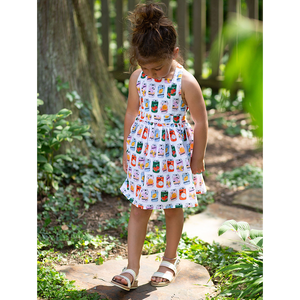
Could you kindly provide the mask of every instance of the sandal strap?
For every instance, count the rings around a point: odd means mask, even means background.
[[[159,265],[162,266],[166,267],[170,269],[176,274],[177,270],[176,266],[175,265],[171,263],[166,261],[161,261],[163,262]]]
[[[132,275],[133,277],[133,281],[131,282],[134,282],[136,280],[137,276],[134,270],[130,269],[127,269],[126,267],[122,270],[121,274],[128,273]],[[123,277],[125,277],[124,275]]]
[[[175,260],[179,257],[178,256],[174,258],[168,258],[164,256],[163,255],[162,259],[165,260],[170,261]]]
[[[164,278],[170,281],[172,280],[174,276],[169,273],[156,272],[151,276],[156,277]]]

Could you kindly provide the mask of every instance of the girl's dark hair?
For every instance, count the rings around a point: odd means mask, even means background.
[[[159,59],[171,58],[176,45],[177,33],[171,21],[165,15],[162,9],[158,4],[151,3],[149,4],[138,4],[133,12],[130,12],[128,19],[130,20],[132,27],[132,32],[130,52],[130,63],[133,69],[136,67],[137,63],[149,63]],[[179,62],[183,63],[183,59],[179,56]]]

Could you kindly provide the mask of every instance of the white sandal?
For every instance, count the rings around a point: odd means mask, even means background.
[[[151,285],[154,286],[158,287],[159,286],[166,286],[173,282],[178,274],[180,270],[177,268],[179,264],[180,260],[181,259],[177,256],[176,258],[172,259],[169,259],[165,257],[163,257],[163,260],[160,265],[166,267],[170,269],[174,272],[174,275],[169,274],[160,272],[156,272],[151,276],[154,277],[158,277],[167,279],[169,281],[156,282],[151,280]],[[172,263],[164,261],[164,260],[173,260],[176,259],[173,265]]]
[[[130,269],[128,269],[125,267],[122,271],[122,273],[119,275],[114,276],[112,280],[111,279],[111,283],[127,291],[129,291],[132,289],[136,289],[138,286],[137,276],[134,270]],[[119,282],[114,279],[117,276],[121,277],[127,281],[127,285],[125,285]],[[125,274],[123,273],[128,273],[132,275],[133,277],[132,283],[128,277],[121,275],[121,274]]]

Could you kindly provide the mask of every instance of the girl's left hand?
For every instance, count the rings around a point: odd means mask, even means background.
[[[192,157],[191,160],[191,168],[192,174],[199,174],[205,171],[205,166],[204,159],[197,159],[196,157]]]

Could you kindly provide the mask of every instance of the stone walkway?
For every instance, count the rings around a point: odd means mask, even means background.
[[[141,257],[141,266],[140,273],[138,277],[138,289],[127,292],[111,284],[110,282],[113,276],[119,274],[123,267],[127,267],[127,260],[113,260],[105,262],[103,265],[90,264],[84,265],[71,265],[58,267],[57,270],[64,273],[69,280],[76,280],[75,284],[78,288],[85,289],[99,294],[106,297],[111,300],[140,300],[144,299],[157,300],[173,300],[177,299],[196,300],[205,300],[205,294],[212,294],[214,291],[214,287],[207,270],[202,266],[187,260],[181,260],[179,267],[180,271],[175,281],[171,284],[165,287],[153,287],[149,282],[152,275],[158,268],[160,262],[155,259],[159,256],[155,253],[154,255],[144,256]]]

